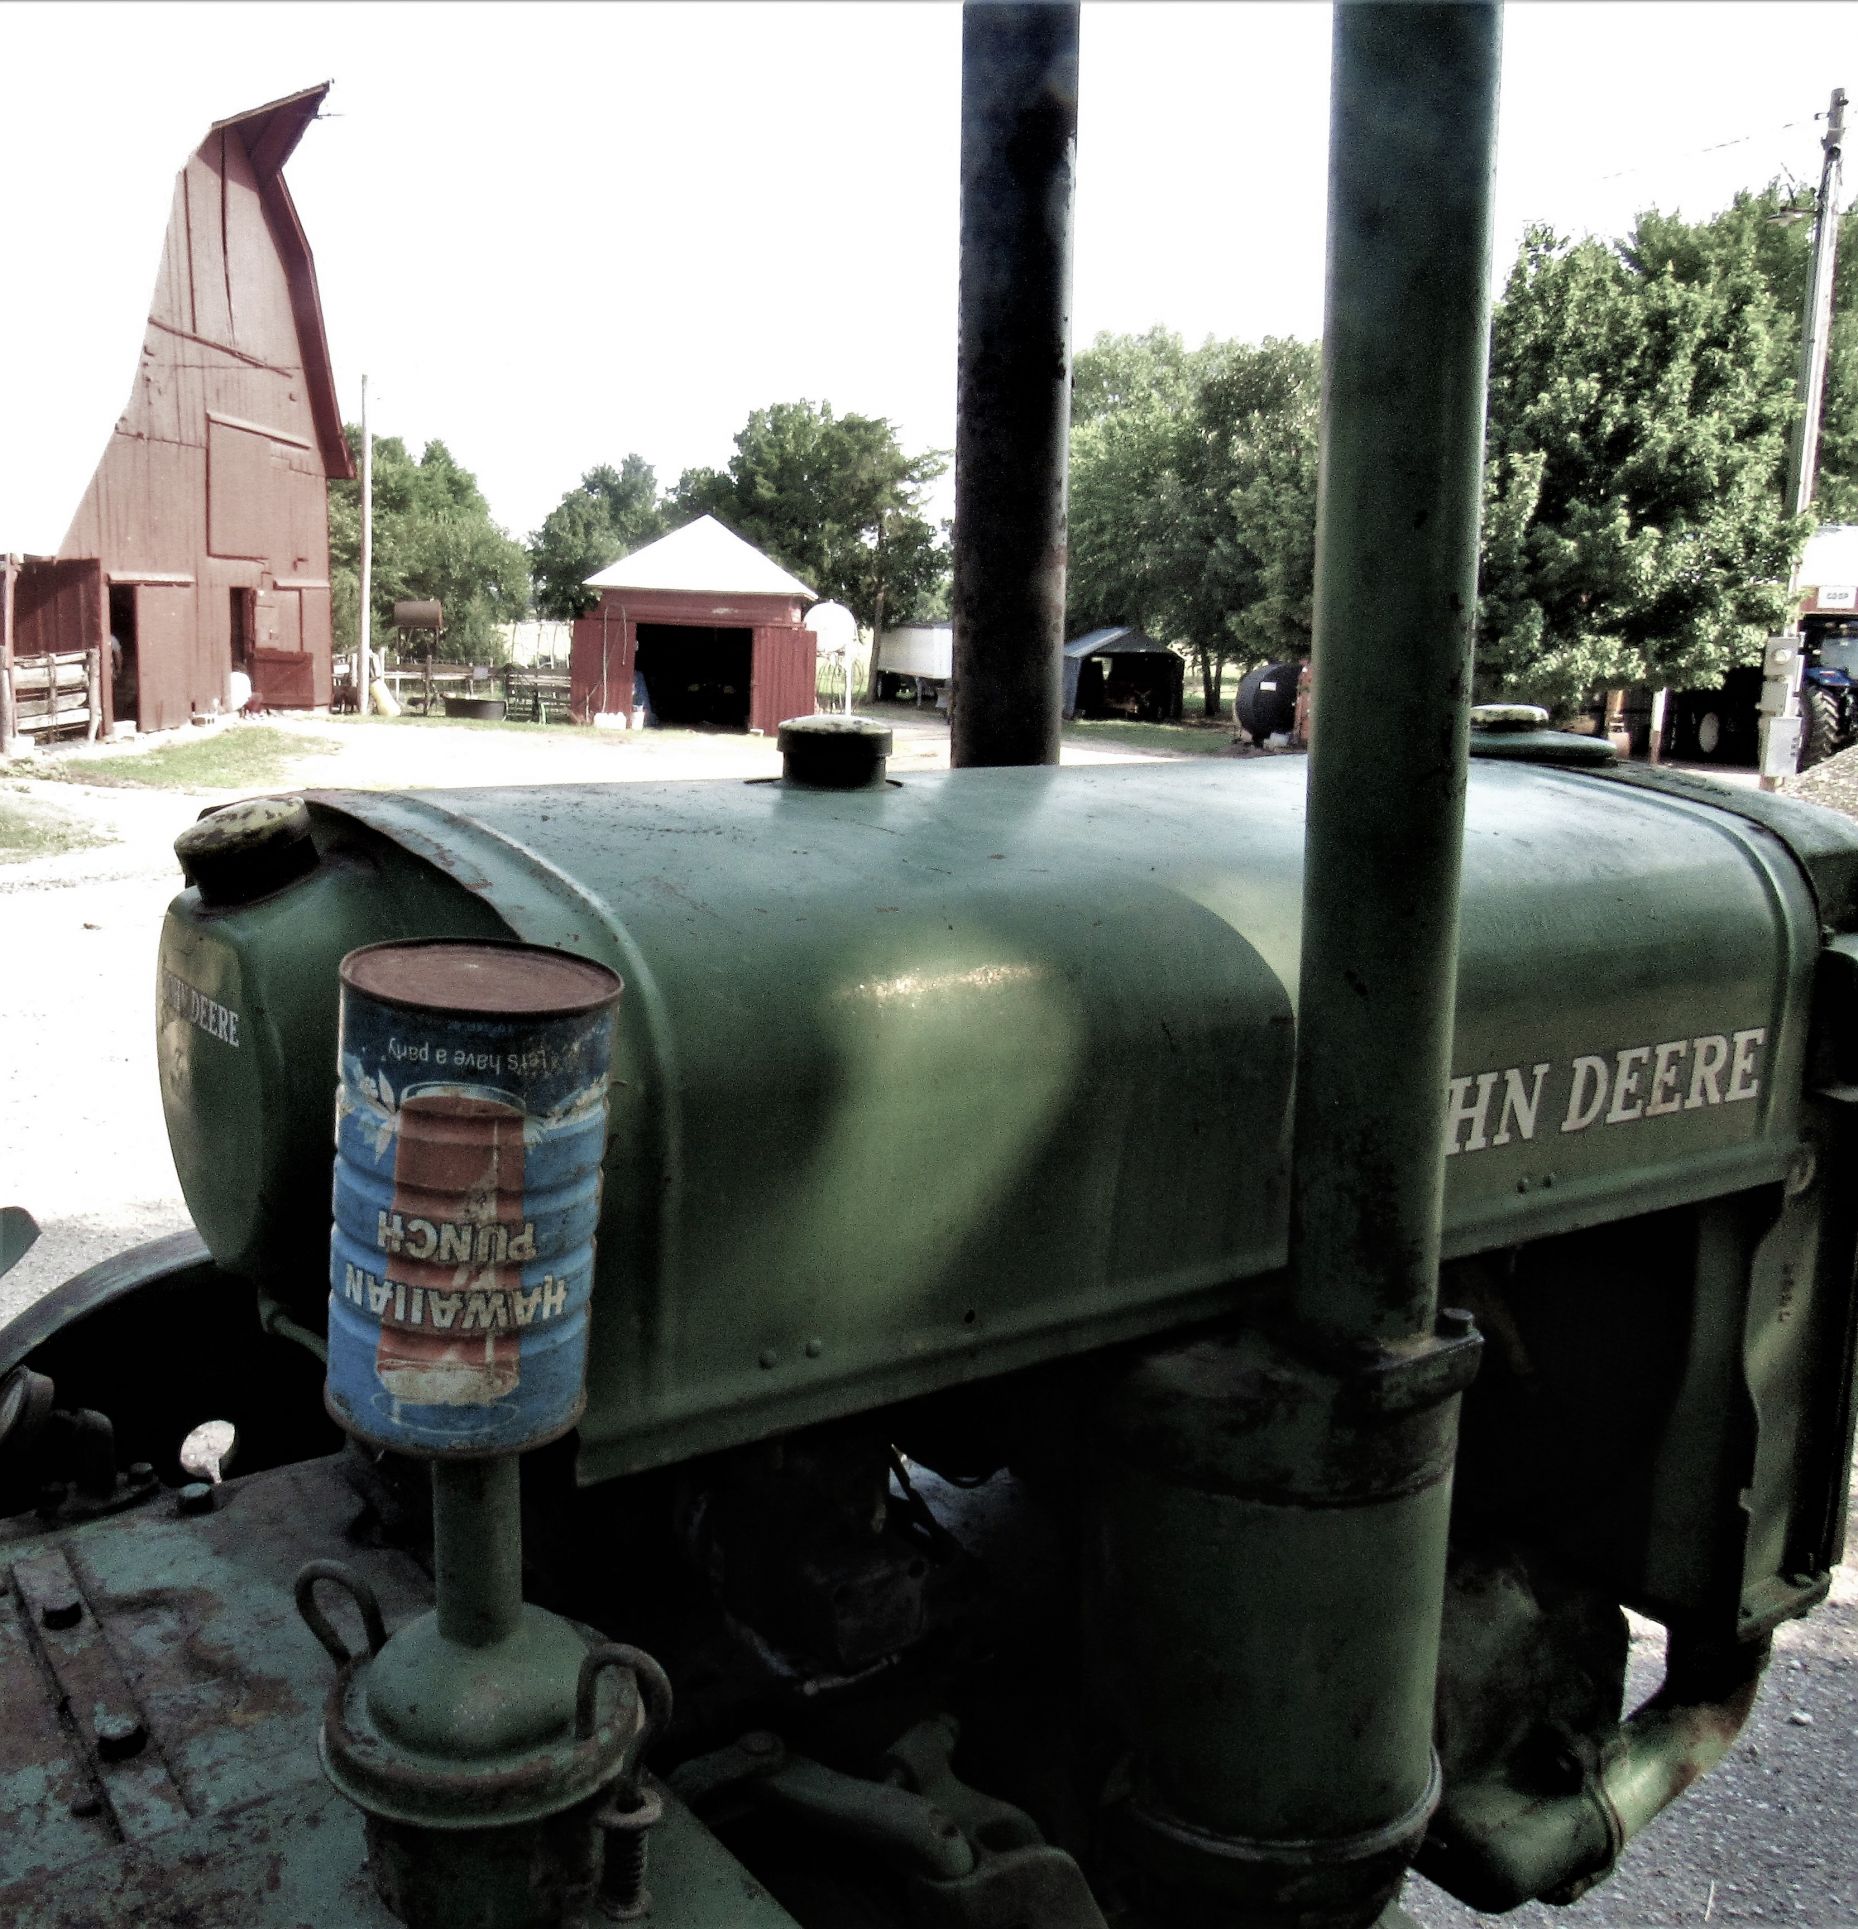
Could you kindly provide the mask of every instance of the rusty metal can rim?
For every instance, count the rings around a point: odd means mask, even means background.
[[[365,1429],[354,1413],[342,1407],[330,1393],[325,1380],[323,1404],[328,1417],[350,1437],[368,1447],[400,1453],[429,1463],[436,1460],[487,1462],[503,1458],[514,1452],[526,1453],[570,1435],[583,1419],[587,1402],[584,1388],[569,1416],[544,1431],[524,1435],[519,1446],[496,1444],[485,1446],[409,1446],[404,1439]]]
[[[613,1007],[624,990],[624,979],[602,962],[557,948],[499,939],[426,938],[394,940],[358,947],[341,959],[340,982],[376,1002],[396,1009],[508,1020],[566,1018]],[[594,980],[581,995],[543,1000],[532,985],[504,983],[506,990],[514,990],[520,1002],[499,1001],[461,986],[448,986],[440,995],[419,995],[371,981],[367,962],[389,953],[409,958],[492,954],[513,965],[520,959],[527,967],[554,971],[567,966],[576,974],[594,974]]]

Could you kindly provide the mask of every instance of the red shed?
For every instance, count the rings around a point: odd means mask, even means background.
[[[176,179],[164,250],[132,392],[55,558],[27,557],[14,564],[8,641],[16,657],[100,648],[103,721],[132,720],[143,730],[167,728],[229,705],[231,671],[245,671],[259,700],[273,707],[306,707],[329,702],[331,643],[326,480],[354,474],[342,428],[311,255],[281,171],[329,91],[325,84],[215,124]]]
[[[711,516],[705,516],[623,558],[587,581],[602,597],[593,612],[575,621],[571,662],[573,714],[584,723],[600,713],[633,716],[635,671],[641,679],[653,716],[666,725],[721,727],[774,734],[781,722],[815,710],[816,642],[800,620],[815,592]]]

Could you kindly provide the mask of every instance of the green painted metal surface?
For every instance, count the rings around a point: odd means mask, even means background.
[[[959,772],[851,794],[752,783],[315,797],[317,833],[354,855],[250,910],[209,913],[183,893],[164,934],[163,969],[250,1013],[266,1048],[234,1067],[226,1043],[170,1012],[160,1045],[177,1165],[203,1230],[234,1265],[266,1252],[265,1286],[320,1325],[325,1205],[333,1093],[334,961],[313,952],[409,929],[482,931],[493,907],[509,934],[599,958],[625,976],[582,1468],[593,1479],[1260,1300],[1283,1265],[1303,822],[1302,765],[1276,758],[1238,765]],[[1572,772],[1480,763],[1469,786],[1454,1076],[1466,1081],[1445,1190],[1446,1252],[1476,1251],[1782,1178],[1793,1155],[1820,906],[1780,839],[1711,805]],[[263,1146],[295,1148],[287,1185]]]
[[[0,1207],[0,1274],[7,1272],[23,1258],[39,1237],[39,1228],[30,1214],[22,1207]]]
[[[506,936],[500,921],[478,904],[438,885],[428,868],[376,847],[362,855],[349,838],[324,839],[315,871],[256,901],[216,908],[190,890],[192,916],[165,929],[157,980],[158,1061],[170,1143],[196,1225],[220,1263],[255,1278],[294,1273],[306,1251],[328,1247],[329,1188],[304,1185],[305,1172],[320,1173],[333,1147],[336,1008],[328,993],[343,954],[365,943],[441,930],[456,936]]]
[[[238,1925],[243,1929],[394,1929],[363,1866],[363,1818],[317,1772],[316,1737],[332,1669],[293,1604],[293,1578],[305,1559],[342,1547],[377,1592],[391,1627],[428,1607],[431,1584],[406,1554],[351,1544],[358,1501],[336,1458],[227,1482],[209,1514],[180,1515],[170,1493],[135,1512],[64,1532],[15,1535],[0,1543],[0,1814],[0,1922],[29,1929],[147,1929],[152,1925]],[[652,1833],[652,1887],[665,1929],[794,1929],[788,1916],[667,1789],[665,1819]],[[62,1711],[63,1671],[86,1642],[108,1662],[111,1709],[147,1736],[131,1755],[114,1762],[99,1756],[88,1698]],[[24,1611],[33,1576],[48,1560],[68,1571],[80,1610],[74,1628],[49,1630]],[[332,1603],[334,1620],[354,1638],[359,1625],[351,1610]]]
[[[180,1516],[170,1495],[131,1515],[0,1544],[0,1570],[53,1557],[68,1566],[81,1606],[70,1632],[50,1635],[0,1582],[0,1687],[7,1713],[0,1773],[0,1891],[88,1862],[110,1865],[122,1839],[147,1845],[169,1826],[232,1808],[315,1774],[314,1741],[329,1665],[296,1617],[291,1582],[309,1547],[339,1545],[354,1510],[353,1497],[322,1462],[227,1485],[210,1516]],[[87,1668],[114,1661],[109,1700],[146,1723],[148,1747],[121,1767],[100,1765],[82,1719],[66,1730],[47,1685],[44,1652],[53,1639],[77,1655],[87,1634],[100,1643]],[[391,1618],[400,1618],[424,1599],[423,1577],[406,1557],[377,1551],[364,1564]],[[118,1781],[155,1758],[167,1771],[170,1813],[151,1817],[146,1787]]]
[[[1452,1370],[1439,1375],[1421,1350],[1327,1372],[1256,1332],[1210,1338],[1153,1354],[1129,1371],[1105,1405],[1097,1544],[1109,1670],[1138,1740],[1132,1836],[1140,1858],[1181,1889],[1231,1897],[1235,1920],[1358,1922],[1395,1891],[1439,1792],[1430,1743],[1438,1648],[1437,1575],[1445,1562],[1458,1391],[1475,1368],[1476,1339],[1455,1334],[1439,1351]],[[1364,1370],[1396,1398],[1389,1413],[1355,1377]]]

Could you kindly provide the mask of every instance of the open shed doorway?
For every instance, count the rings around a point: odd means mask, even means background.
[[[1078,685],[1075,715],[1086,720],[1122,717],[1145,722],[1167,722],[1180,718],[1182,674],[1176,659],[1153,653],[1103,654],[1087,659],[1082,666]]]
[[[652,716],[659,726],[747,731],[749,727],[753,631],[749,628],[729,628],[641,622],[637,629],[636,669],[645,684]]]
[[[137,601],[135,588],[113,584],[109,590],[109,615],[110,631],[107,669],[111,682],[110,716],[113,722],[134,725],[138,718],[139,684]]]

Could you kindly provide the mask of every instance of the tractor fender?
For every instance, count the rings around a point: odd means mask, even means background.
[[[106,1311],[127,1298],[148,1289],[185,1290],[183,1276],[197,1269],[216,1270],[200,1235],[190,1228],[116,1254],[67,1280],[26,1306],[0,1329],[0,1374],[28,1361],[28,1356],[67,1330]]]
[[[191,1228],[129,1249],[73,1276],[23,1309],[0,1329],[0,1376],[22,1365],[52,1381],[59,1407],[89,1409],[107,1416],[114,1429],[120,1465],[146,1460],[166,1483],[182,1478],[178,1450],[188,1432],[208,1419],[229,1421],[240,1439],[238,1467],[242,1473],[334,1451],[342,1438],[321,1410],[322,1363],[302,1340],[266,1329],[254,1285],[217,1267],[197,1231]]]

